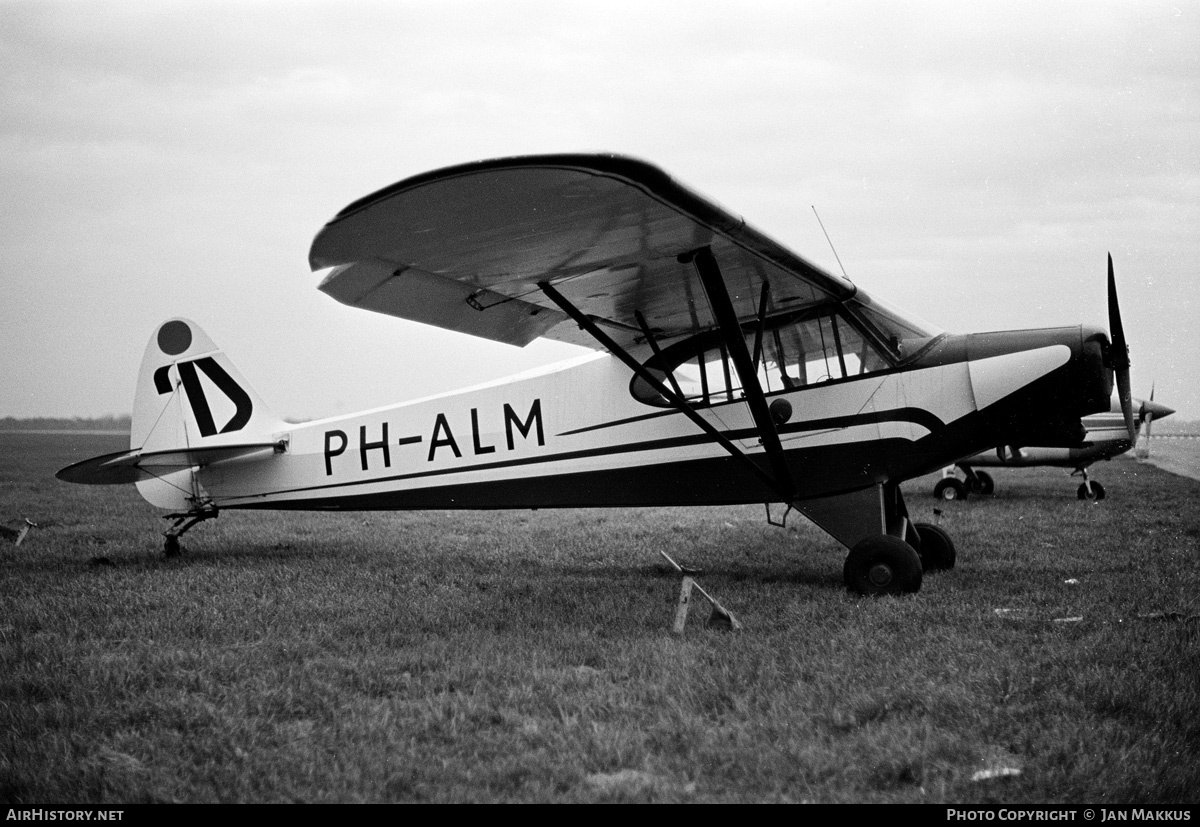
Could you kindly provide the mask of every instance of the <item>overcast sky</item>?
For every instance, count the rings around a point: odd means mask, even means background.
[[[1183,418],[1200,418],[1200,9],[1194,2],[1061,3],[701,2],[234,2],[0,2],[0,252],[4,289],[0,310],[0,416],[92,416],[130,412],[138,363],[156,325],[174,315],[198,321],[279,414],[297,419],[333,415],[453,389],[577,354],[570,346],[541,341],[521,350],[345,307],[318,292],[306,257],[313,235],[347,203],[393,182],[434,168],[485,158],[547,152],[612,151],[650,160],[806,258],[836,273],[838,265],[812,212],[815,204],[851,278],[868,291],[954,332],[1086,323],[1105,326],[1105,254],[1113,253],[1131,352],[1134,394],[1176,407]]]

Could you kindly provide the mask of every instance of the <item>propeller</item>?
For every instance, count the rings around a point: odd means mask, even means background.
[[[1121,408],[1127,429],[1129,441],[1131,446],[1135,443],[1137,433],[1134,421],[1129,371],[1130,361],[1128,348],[1122,324],[1118,302],[1112,258],[1109,252],[1108,257],[1108,304],[1109,324],[1111,340],[1110,359],[1116,381]]]
[[[1154,401],[1155,390],[1153,383],[1149,401],[1142,401],[1139,413],[1139,418],[1144,424],[1145,439],[1144,456],[1149,456],[1152,423],[1156,420],[1164,418],[1174,413],[1174,409]]]

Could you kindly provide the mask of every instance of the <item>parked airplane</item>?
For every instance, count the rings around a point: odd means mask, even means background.
[[[934,486],[934,496],[940,499],[951,500],[966,498],[970,494],[988,496],[994,493],[995,484],[991,474],[976,469],[983,467],[1021,467],[1044,466],[1073,468],[1072,476],[1081,475],[1083,479],[1076,492],[1079,500],[1102,500],[1107,494],[1101,482],[1090,479],[1087,469],[1095,462],[1110,459],[1127,451],[1134,445],[1127,433],[1119,399],[1113,398],[1109,411],[1086,416],[1081,420],[1086,433],[1083,440],[1075,447],[1024,447],[1005,445],[973,455],[943,470],[943,478]],[[1174,414],[1174,409],[1153,401],[1153,392],[1150,400],[1133,400],[1136,411],[1134,441],[1145,425],[1147,444],[1152,421]],[[953,473],[956,467],[966,478],[960,481]]]
[[[643,161],[612,155],[549,155],[474,162],[412,177],[348,205],[317,234],[309,254],[313,270],[328,270],[319,288],[345,304],[521,346],[542,335],[600,351],[553,367],[461,392],[301,425],[277,419],[197,324],[177,317],[159,326],[146,348],[135,397],[130,451],[90,459],[59,471],[61,480],[93,484],[134,482],[150,504],[170,510],[164,550],[177,554],[182,533],[225,509],[490,509],[601,506],[617,507],[765,503],[767,519],[780,525],[796,509],[847,547],[843,580],[855,594],[917,592],[925,570],[953,567],[955,544],[940,526],[911,523],[899,484],[996,444],[1072,446],[1082,438],[1081,416],[1107,408],[1115,375],[1132,434],[1127,353],[1109,257],[1109,337],[1088,326],[961,335],[935,330],[787,250],[735,216]]]

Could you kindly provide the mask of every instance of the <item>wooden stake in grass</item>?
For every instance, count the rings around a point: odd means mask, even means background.
[[[673,630],[674,634],[679,635],[683,633],[685,627],[691,596],[691,592],[695,582],[690,576],[684,576],[682,581],[680,594],[678,600]]]
[[[7,539],[13,540],[15,546],[20,546],[25,539],[30,529],[38,525],[25,518],[23,519],[24,524],[19,529],[12,529],[5,526],[0,526],[0,535]]]
[[[710,628],[716,628],[731,631],[736,631],[742,628],[740,622],[724,607],[701,587],[692,577],[685,573],[685,569],[660,549],[659,553],[679,572],[684,574],[677,606],[673,632],[678,635],[683,633],[685,626],[693,588],[698,591],[711,605],[712,611],[706,625]]]

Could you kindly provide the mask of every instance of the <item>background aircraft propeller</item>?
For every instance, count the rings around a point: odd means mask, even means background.
[[[1136,439],[1129,370],[1130,364],[1129,352],[1121,320],[1117,296],[1111,252],[1108,256],[1108,303],[1109,323],[1111,342],[1110,359],[1117,385],[1119,398],[1131,447],[1135,443]]]
[[[1152,390],[1148,401],[1142,401],[1139,411],[1139,419],[1143,424],[1144,436],[1144,446],[1138,455],[1144,457],[1149,456],[1152,425],[1155,420],[1167,417],[1176,411],[1172,408],[1154,401],[1154,387],[1152,384]]]
[[[1154,408],[1156,407],[1154,404],[1155,386],[1152,382],[1152,388],[1149,400],[1149,405],[1143,402],[1140,413],[1145,424],[1146,433],[1147,449],[1150,448],[1148,444],[1150,439],[1152,425],[1155,414]]]

